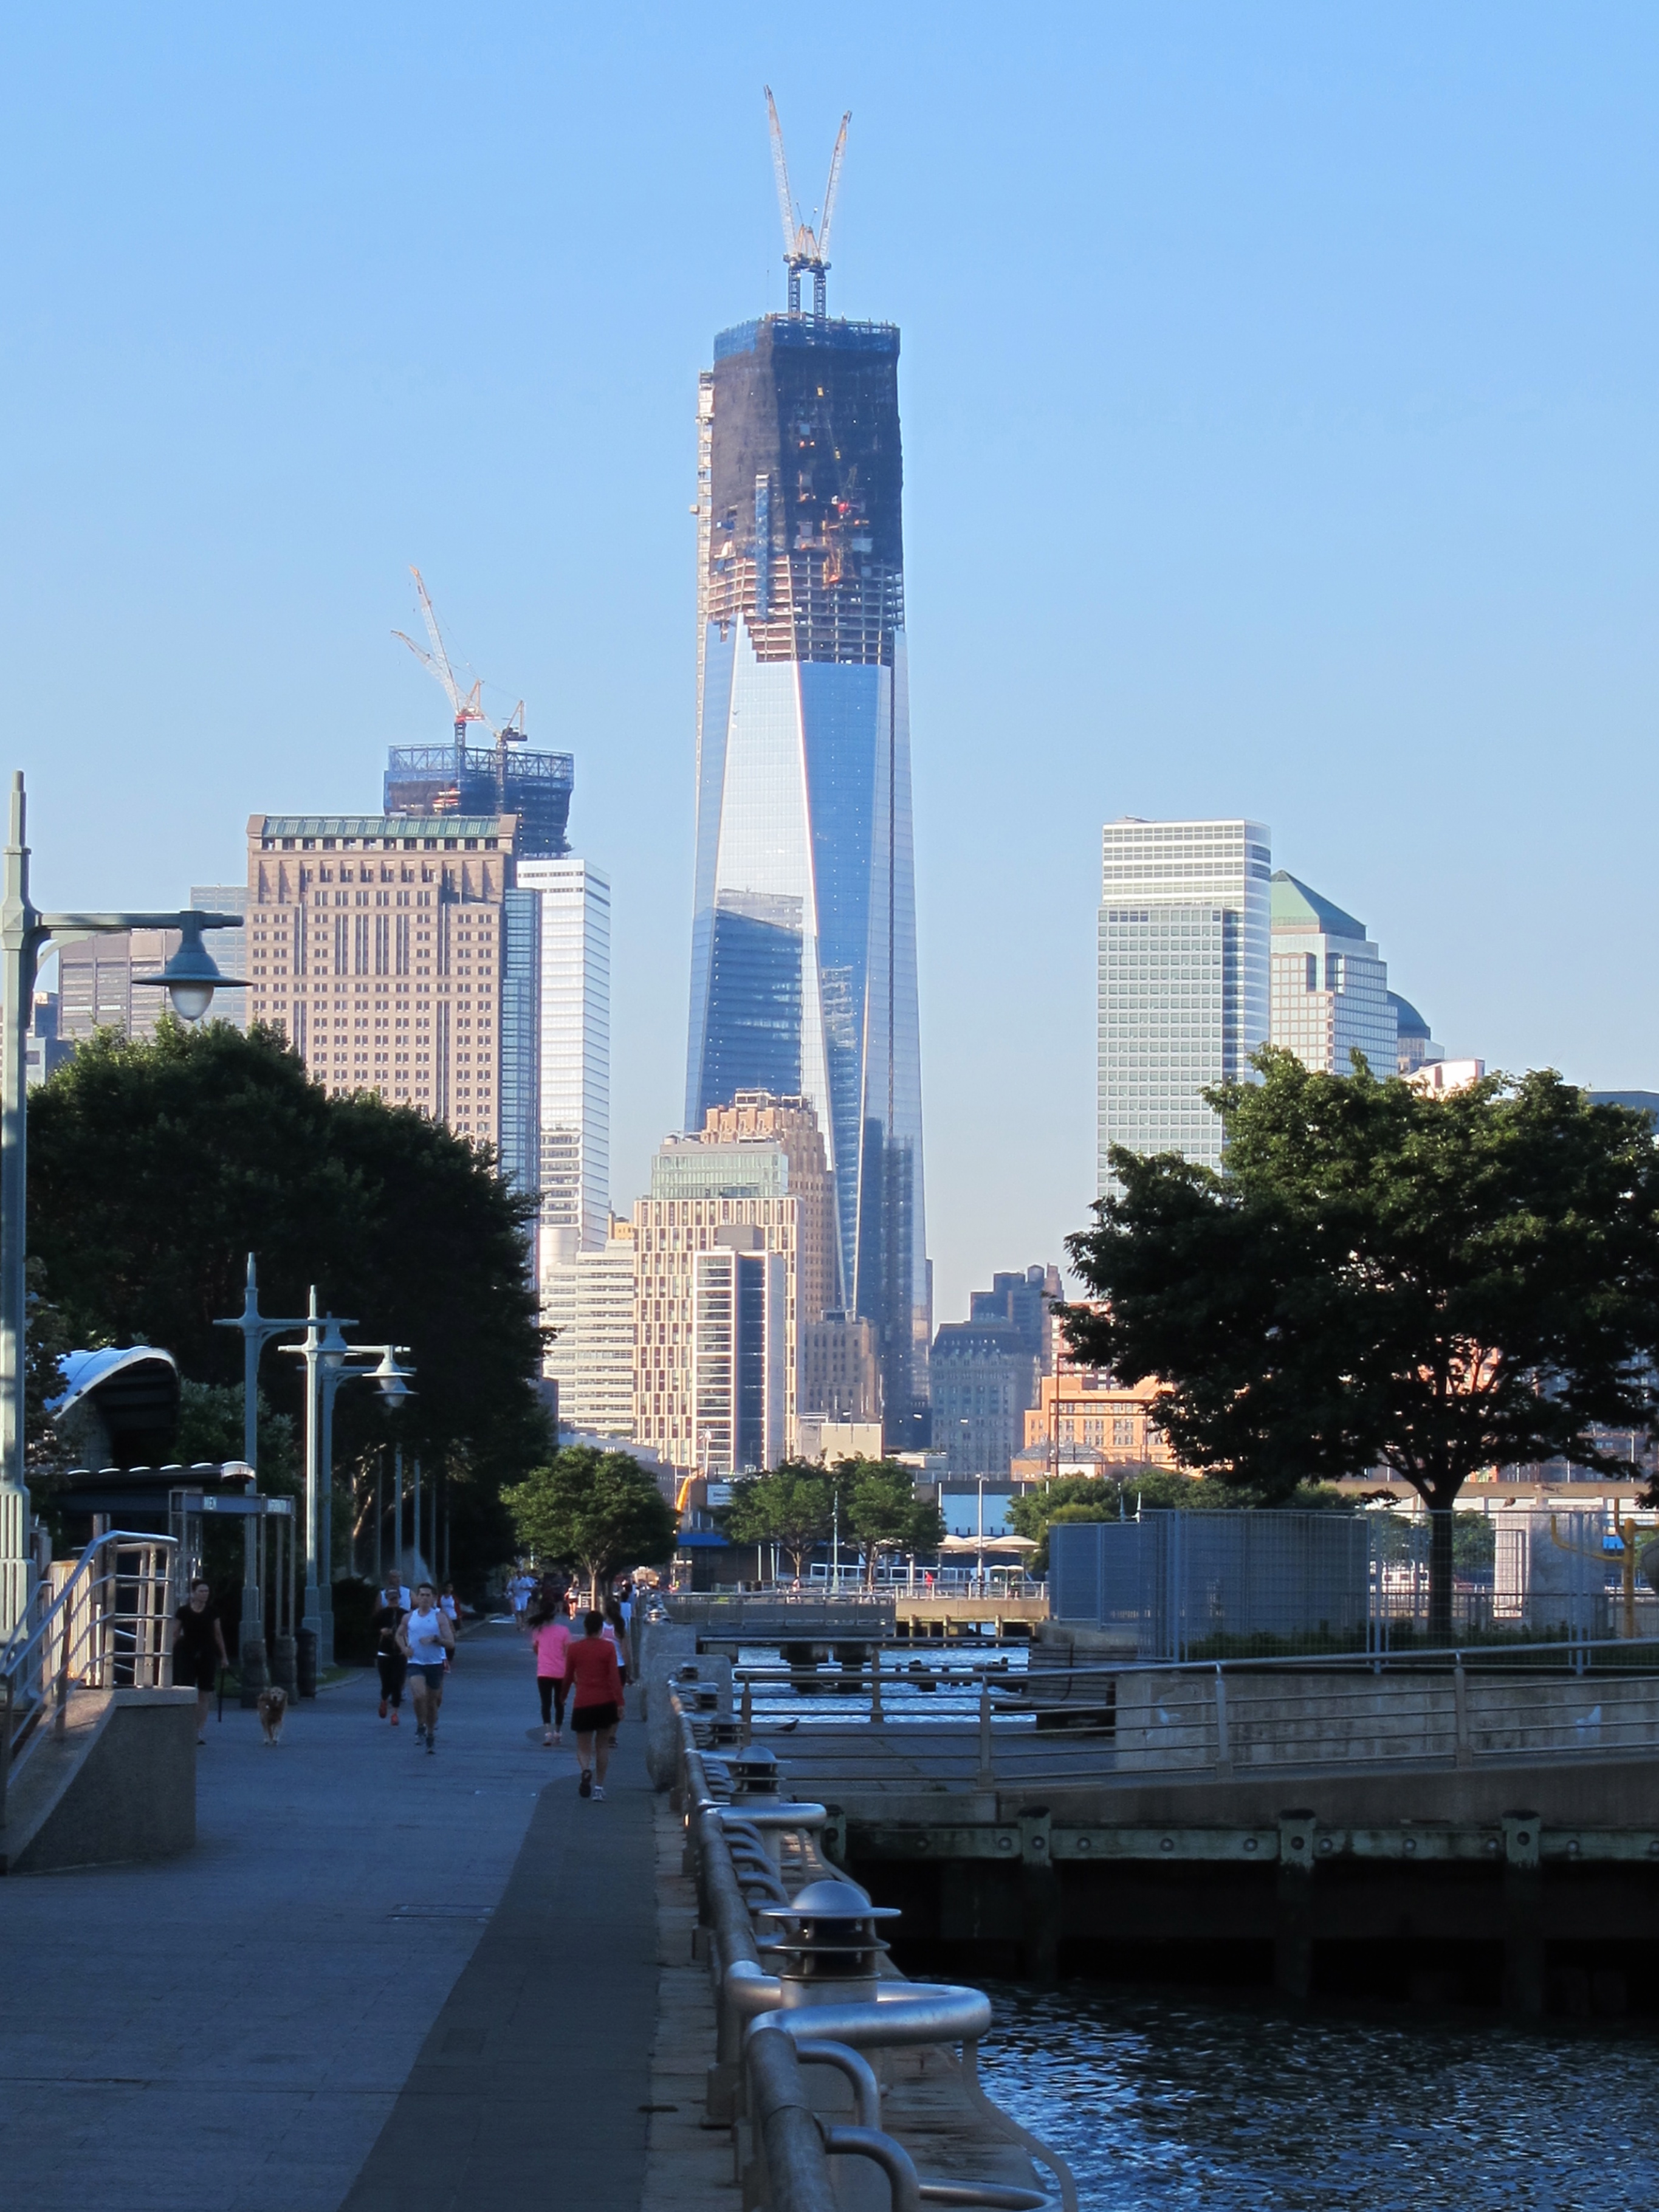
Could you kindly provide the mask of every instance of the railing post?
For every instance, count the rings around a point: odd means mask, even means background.
[[[1222,1665],[1218,1661],[1214,1674],[1214,1687],[1217,1754],[1215,1765],[1218,1773],[1231,1775],[1232,1765],[1226,1688]]]
[[[881,1648],[878,1643],[872,1646],[871,1720],[873,1724],[882,1723],[884,1719],[881,1689]]]
[[[981,1790],[994,1790],[995,1786],[992,1735],[992,1710],[988,1682],[981,1677],[978,1732],[978,1764],[977,1787]]]
[[[1455,1741],[1455,1764],[1459,1768],[1468,1768],[1473,1763],[1468,1695],[1468,1680],[1459,1652],[1454,1658],[1454,1688]]]

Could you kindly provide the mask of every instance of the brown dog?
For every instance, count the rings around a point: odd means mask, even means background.
[[[280,1744],[288,1700],[287,1692],[280,1687],[271,1686],[261,1692],[256,1703],[265,1744],[274,1747]]]

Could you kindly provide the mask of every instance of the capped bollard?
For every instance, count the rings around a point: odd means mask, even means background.
[[[775,1957],[784,2008],[875,2002],[880,1955],[889,1948],[876,1928],[878,1921],[901,1917],[897,1908],[876,1907],[857,1884],[826,1879],[804,1887],[787,1905],[763,1906],[757,1918],[787,1925],[776,1938],[761,1942],[757,1948]]]
[[[729,1762],[736,1799],[775,1799],[780,1796],[782,1772],[775,1753],[765,1745],[746,1743]]]

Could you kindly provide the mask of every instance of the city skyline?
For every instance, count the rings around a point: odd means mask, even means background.
[[[582,848],[613,877],[613,1192],[625,1207],[662,1133],[682,1119],[691,791],[690,404],[712,326],[785,304],[759,87],[769,81],[815,175],[844,106],[854,112],[831,282],[837,311],[902,322],[921,987],[936,1311],[955,1315],[988,1267],[1080,1226],[1093,1186],[1091,933],[1099,824],[1114,817],[1263,816],[1291,868],[1366,923],[1447,1051],[1608,1087],[1652,1087],[1650,985],[1582,973],[1555,910],[1594,897],[1607,927],[1647,943],[1639,825],[1651,804],[1648,333],[1655,319],[1656,26],[1619,7],[1575,27],[1492,9],[1322,22],[1273,6],[1193,40],[1175,22],[1075,15],[1000,31],[975,21],[940,69],[936,40],[865,10],[830,65],[801,29],[663,26],[643,68],[616,26],[553,33],[509,9],[491,32],[390,41],[375,9],[337,27],[157,23],[88,42],[64,17],[24,23],[15,50],[18,318],[3,373],[20,441],[8,591],[36,849],[60,900],[146,903],[238,875],[246,812],[361,807],[387,746],[441,742],[442,702],[388,629],[412,625],[404,564],[419,560],[456,641],[542,744],[580,756]],[[513,337],[455,334],[431,302],[433,235]],[[441,120],[458,96],[503,120],[489,163],[457,163]],[[696,236],[653,219],[697,175]],[[1507,958],[1483,957],[1492,912],[1505,914]],[[997,115],[989,160],[963,119]],[[73,740],[56,696],[74,671]]]

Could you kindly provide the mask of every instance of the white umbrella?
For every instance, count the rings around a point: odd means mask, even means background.
[[[938,1547],[941,1553],[974,1553],[995,1550],[1035,1550],[1037,1547],[1035,1540],[1018,1535],[987,1535],[983,1537],[946,1535]]]

